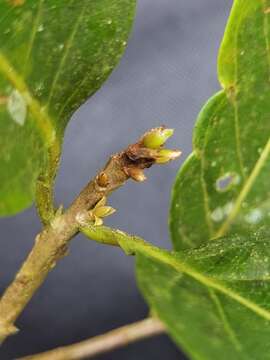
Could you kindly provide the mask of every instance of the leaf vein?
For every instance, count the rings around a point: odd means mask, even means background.
[[[269,81],[270,79],[270,46],[268,36],[269,24],[268,17],[269,15],[265,12],[266,6],[267,8],[265,0],[262,0],[263,7],[264,19],[264,26],[263,26],[265,42],[266,48],[267,58],[269,70]]]
[[[69,96],[61,108],[59,112],[58,118],[61,118],[62,115],[65,110],[66,107],[74,97],[78,94],[80,90],[88,80],[88,79],[86,76],[79,84],[72,94]]]
[[[207,276],[197,271],[182,261],[180,263],[180,260],[169,253],[165,253],[153,247],[147,247],[147,249],[144,249],[145,253],[157,260],[172,267],[177,271],[185,274],[194,279],[200,283],[219,292],[224,294],[255,313],[259,316],[269,321],[270,321],[270,312],[252,301],[244,297],[232,289],[228,288],[223,284],[215,279]]]
[[[9,10],[5,12],[5,14],[1,17],[0,21],[0,24],[6,19],[8,15],[12,12],[13,8],[10,8]]]
[[[46,107],[49,107],[56,88],[61,74],[66,62],[73,44],[74,43],[74,39],[80,26],[83,19],[84,11],[86,7],[87,1],[85,0],[80,13],[72,29],[69,37],[65,47],[65,51],[62,57],[57,70],[55,74],[55,76],[52,83],[51,89],[49,93],[48,100]]]
[[[37,12],[34,23],[32,32],[31,32],[29,40],[29,46],[26,55],[25,60],[24,69],[23,73],[25,74],[28,61],[29,61],[33,48],[33,47],[37,33],[38,27],[40,23],[42,12],[42,11],[44,0],[39,0],[38,6],[37,8]]]
[[[234,330],[230,324],[223,307],[218,297],[214,291],[208,288],[209,293],[210,297],[217,309],[219,315],[222,321],[224,328],[224,329],[228,336],[230,341],[233,345],[237,352],[242,352],[242,347],[238,339]]]
[[[10,63],[4,54],[0,50],[0,71],[8,80],[13,86],[21,95],[24,99],[26,103],[36,122],[37,127],[40,131],[46,145],[49,146],[55,141],[55,132],[52,121],[48,114],[44,110],[39,102],[33,97],[24,80],[17,72]]]

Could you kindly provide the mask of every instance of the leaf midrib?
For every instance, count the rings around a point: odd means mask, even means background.
[[[237,198],[233,209],[229,215],[226,220],[215,234],[212,240],[219,238],[226,234],[239,211],[243,202],[249,193],[256,179],[264,165],[270,153],[270,138],[269,138],[261,154],[251,172],[249,176],[246,180]],[[268,39],[266,35],[266,31],[265,26],[268,25],[268,20],[266,23],[265,20],[267,15],[264,13],[264,24],[263,28],[265,41],[265,44],[267,56],[269,68],[270,70],[270,64],[269,43]],[[266,1],[262,0],[263,9],[262,10],[263,12],[265,6],[265,2]],[[240,23],[240,18],[239,21]]]
[[[82,7],[81,5],[81,10],[77,19],[77,20],[72,28],[68,39],[65,45],[65,51],[63,56],[62,56],[56,72],[53,80],[51,88],[49,92],[48,100],[46,106],[48,108],[49,108],[56,88],[63,69],[71,49],[74,42],[74,40],[79,28],[84,15],[84,11],[85,11],[87,5],[87,1],[84,0]]]
[[[194,279],[209,288],[216,290],[220,293],[224,294],[255,313],[262,318],[270,321],[270,312],[251,301],[245,298],[237,293],[231,289],[227,288],[221,283],[214,279],[207,276],[197,271],[183,262],[180,262],[180,260],[175,258],[171,253],[164,251],[160,251],[160,249],[153,246],[149,246],[149,244],[140,242],[135,245],[136,251],[141,252],[166,265],[168,265],[178,272],[181,272]]]
[[[56,139],[56,135],[52,120],[48,114],[45,110],[41,105],[38,100],[34,98],[24,80],[16,70],[11,64],[1,50],[0,53],[0,72],[12,85],[21,95],[26,103],[32,115],[35,120],[35,124],[42,136],[45,146],[50,147],[52,143],[55,143]]]
[[[251,173],[244,185],[238,196],[233,209],[229,215],[226,220],[220,228],[216,233],[214,237],[214,239],[221,237],[226,234],[231,224],[237,215],[240,209],[243,202],[246,198],[249,193],[259,174],[262,168],[263,168],[270,153],[270,137],[264,148]]]
[[[44,0],[38,0],[39,2],[37,7],[37,11],[36,13],[32,31],[30,35],[28,48],[26,54],[24,62],[24,69],[23,74],[25,75],[27,67],[27,64],[30,58],[32,52],[36,37],[42,14],[43,4],[44,4]]]

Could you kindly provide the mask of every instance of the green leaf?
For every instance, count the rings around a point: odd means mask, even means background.
[[[11,215],[30,205],[34,199],[36,188],[36,181],[39,175],[39,185],[45,199],[50,197],[52,183],[58,164],[64,130],[73,112],[91,95],[101,86],[118,62],[125,48],[135,12],[135,0],[60,0],[2,0],[0,4],[0,151],[0,215]],[[40,203],[44,208],[48,205]]]
[[[161,319],[167,327],[169,333],[175,341],[192,359],[207,360],[225,360],[229,359],[238,360],[270,360],[270,252],[269,231],[262,229],[248,238],[241,236],[232,236],[209,243],[205,246],[195,250],[187,250],[180,253],[171,253],[147,247],[137,249],[137,275],[139,286],[153,313]]]
[[[270,188],[269,183],[270,163],[269,159],[270,147],[270,25],[270,0],[235,0],[229,21],[222,44],[219,56],[218,72],[220,81],[224,89],[210,99],[201,112],[196,127],[193,141],[194,151],[178,174],[173,190],[170,217],[170,225],[173,242],[176,249],[194,248],[210,239],[217,238],[233,232],[248,233],[256,226],[270,223]]]

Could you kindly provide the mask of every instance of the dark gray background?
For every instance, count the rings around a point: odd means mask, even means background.
[[[216,76],[216,59],[218,49],[232,0],[139,0],[137,18],[127,51],[121,63],[101,90],[76,113],[66,132],[62,164],[56,187],[58,202],[67,205],[86,182],[102,166],[108,155],[120,149],[149,128],[163,124],[176,129],[174,138],[169,144],[183,150],[182,160],[168,166],[156,167],[148,172],[148,181],[142,185],[131,182],[111,196],[109,203],[119,211],[107,222],[116,227],[140,235],[158,245],[170,248],[167,226],[167,216],[171,186],[178,168],[191,150],[192,129],[197,115],[202,105],[219,87]],[[9,339],[0,350],[0,359],[9,359],[81,340],[102,333],[111,329],[144,318],[147,313],[147,308],[136,287],[134,276],[133,259],[125,257],[119,250],[95,244],[80,236],[72,242],[70,253],[50,275],[42,289],[38,292],[17,323],[22,330],[18,335]],[[34,207],[13,218],[1,219],[0,290],[4,290],[32,246],[34,237],[40,227]],[[137,344],[102,357],[103,360],[116,359],[121,360],[182,359],[181,355],[165,336]]]

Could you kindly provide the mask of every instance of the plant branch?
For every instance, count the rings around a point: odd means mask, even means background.
[[[143,170],[157,163],[172,160],[181,153],[168,150],[164,154],[164,150],[154,149],[145,145],[143,140],[147,138],[148,142],[153,143],[153,138],[156,133],[162,138],[164,128],[157,128],[148,132],[136,143],[127,147],[125,150],[112,156],[101,172],[89,182],[65,213],[57,212],[52,220],[36,237],[35,243],[32,250],[11,284],[4,293],[0,301],[0,341],[4,341],[7,336],[17,333],[14,323],[25,307],[31,299],[38,288],[42,285],[48,274],[55,266],[59,260],[67,254],[69,241],[76,235],[82,222],[87,219],[88,211],[94,207],[103,197],[108,195],[121,186],[130,178],[140,181],[145,179]]]
[[[93,357],[116,349],[138,341],[144,339],[165,333],[166,331],[165,327],[161,321],[155,318],[150,318],[113,330],[105,334],[68,346],[59,348],[39,354],[25,357],[20,360],[67,360],[88,359]]]

